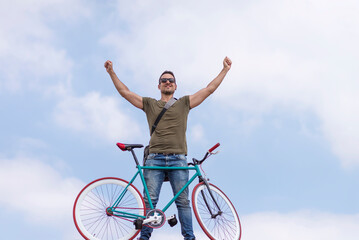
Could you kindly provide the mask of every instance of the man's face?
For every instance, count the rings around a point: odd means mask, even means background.
[[[165,82],[160,81],[158,87],[163,94],[168,95],[172,95],[175,91],[177,87],[176,83],[174,82],[172,83],[168,80]],[[167,73],[166,73],[161,76],[161,79],[174,79],[174,78],[171,74]]]

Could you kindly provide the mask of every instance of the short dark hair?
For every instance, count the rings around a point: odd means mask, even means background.
[[[171,71],[167,70],[165,71],[160,75],[159,82],[160,84],[160,81],[161,77],[165,74],[171,74],[173,77],[175,81],[176,84],[176,79],[174,73]]]

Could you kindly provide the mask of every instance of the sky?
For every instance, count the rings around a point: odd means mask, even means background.
[[[178,85],[175,97],[192,94],[204,87],[220,73],[225,55],[232,59],[232,68],[217,91],[198,107],[190,111],[187,130],[188,158],[199,158],[217,142],[221,143],[220,152],[202,165],[209,179],[227,194],[235,206],[241,219],[244,240],[358,239],[359,235],[359,66],[359,15],[359,2],[352,0],[301,0],[211,1],[117,0],[110,1],[58,0],[2,1],[0,5],[0,227],[2,239],[71,240],[82,240],[73,224],[72,207],[77,194],[88,182],[101,177],[112,176],[129,179],[136,169],[130,153],[119,151],[115,144],[119,142],[148,144],[149,134],[145,114],[131,105],[118,94],[103,66],[106,60],[111,60],[118,76],[131,90],[142,96],[160,98],[156,80],[164,70],[171,70],[175,73]],[[182,239],[178,225],[173,229],[166,225],[153,234],[154,240]],[[169,184],[164,184],[159,205],[171,197]],[[195,233],[198,239],[207,239],[194,219]],[[176,214],[176,208],[170,207],[168,215]]]

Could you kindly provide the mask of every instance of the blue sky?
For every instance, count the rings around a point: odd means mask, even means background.
[[[228,56],[233,60],[233,67],[218,90],[201,105],[190,111],[187,134],[189,157],[201,157],[207,149],[217,142],[221,142],[220,153],[210,158],[203,167],[212,182],[224,190],[236,206],[242,222],[244,240],[358,239],[359,211],[359,101],[358,90],[359,22],[357,1],[282,1],[182,1],[177,3],[165,1],[95,1],[67,0],[47,1],[43,0],[0,2],[0,108],[1,118],[0,133],[0,227],[3,239],[72,240],[81,238],[74,227],[71,214],[73,201],[80,190],[86,183],[99,177],[114,176],[129,179],[135,169],[131,156],[117,149],[115,142],[138,143],[147,144],[149,137],[145,115],[120,97],[102,65],[108,59],[113,61],[115,71],[127,86],[139,95],[158,98],[157,79],[160,73],[167,69],[175,72],[178,83],[177,97],[193,93],[206,86],[221,70],[223,57]],[[181,239],[179,225],[173,230],[166,226],[154,234],[155,239]],[[171,195],[169,187],[165,185],[161,198],[163,202]],[[206,239],[200,229],[195,224],[197,238]],[[175,213],[175,208],[170,208],[169,214]]]

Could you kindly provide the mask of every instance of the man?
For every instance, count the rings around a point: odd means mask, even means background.
[[[199,105],[210,95],[215,91],[222,82],[231,67],[232,62],[227,56],[223,61],[223,68],[216,78],[215,78],[204,88],[192,95],[182,97],[175,102],[166,112],[162,117],[159,123],[151,137],[149,155],[146,162],[146,166],[165,166],[180,167],[187,166],[187,162],[186,158],[187,152],[186,136],[187,118],[189,110]],[[142,97],[129,90],[125,84],[120,81],[114,71],[112,62],[108,60],[104,65],[120,95],[136,107],[143,110],[146,114],[148,123],[150,129],[164,106],[173,96],[177,87],[175,76],[172,72],[168,71],[163,72],[160,77],[158,87],[161,93],[161,99],[157,100],[146,97]],[[162,184],[167,173],[174,195],[187,183],[189,175],[188,170],[173,170],[166,173],[162,170],[147,170],[143,173],[148,186],[148,190],[154,207],[156,206]],[[190,204],[188,197],[188,188],[176,200],[176,204],[181,225],[181,231],[185,240],[191,240],[195,239],[192,224],[192,216]],[[141,231],[140,239],[147,240],[150,238],[153,229],[148,227],[144,226]],[[144,194],[146,206],[148,208],[148,202],[146,194]]]

